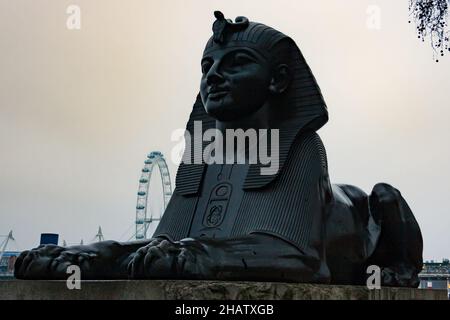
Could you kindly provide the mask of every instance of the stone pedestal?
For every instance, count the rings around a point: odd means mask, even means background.
[[[81,290],[68,290],[65,281],[42,281],[0,280],[0,300],[11,299],[41,299],[46,300],[50,299],[61,300],[82,299],[119,300],[134,299],[170,300],[184,299],[189,300],[237,300],[241,299],[250,300],[258,300],[262,299],[269,300],[329,300],[407,300],[411,299],[440,300],[447,300],[447,290],[432,290],[401,288],[383,288],[379,290],[369,290],[365,287],[278,283],[252,282],[191,281],[166,281],[158,280],[136,281],[81,281]]]

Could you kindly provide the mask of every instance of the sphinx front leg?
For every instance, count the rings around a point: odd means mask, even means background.
[[[81,276],[82,280],[93,279],[127,279],[127,265],[132,258],[134,253],[138,248],[147,245],[148,241],[121,243],[114,241],[105,241],[89,245],[85,245],[66,247],[62,247],[54,245],[43,245],[31,250],[22,252],[15,264],[15,277],[19,279],[31,280],[32,279],[65,280],[69,276],[66,272],[68,267],[72,265],[80,266]]]
[[[329,270],[323,267],[323,263],[316,255],[303,252],[292,245],[276,237],[263,234],[254,234],[243,237],[226,239],[186,239],[174,242],[169,240],[154,242],[138,250],[129,264],[129,274],[132,279],[176,279],[266,281],[311,282],[329,282]]]

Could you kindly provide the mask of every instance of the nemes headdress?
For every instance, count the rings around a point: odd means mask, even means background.
[[[237,47],[241,46],[250,47],[256,50],[266,58],[270,58],[272,49],[274,45],[284,38],[288,38],[284,34],[272,28],[262,24],[261,23],[251,22],[245,17],[237,17],[233,23],[230,19],[225,19],[223,14],[217,10],[214,14],[217,20],[213,24],[213,35],[209,40],[205,48],[204,54],[213,51],[235,46]]]
[[[278,173],[271,175],[261,175],[261,164],[251,164],[244,185],[245,190],[262,188],[275,179],[281,171],[290,149],[296,137],[305,132],[319,130],[328,120],[328,114],[326,105],[314,76],[300,50],[293,40],[279,31],[260,23],[250,21],[245,17],[237,17],[234,22],[226,18],[220,11],[213,12],[216,18],[212,28],[213,34],[205,46],[204,54],[225,48],[234,47],[249,47],[255,50],[268,59],[274,59],[281,53],[277,51],[277,45],[282,41],[290,42],[287,53],[292,77],[291,83],[278,107],[279,111],[274,113],[280,115],[276,122],[276,128],[280,130],[279,153],[279,168]],[[176,182],[177,192],[185,196],[197,194],[207,164],[194,164],[181,163],[177,173]],[[194,131],[194,121],[202,121],[202,132],[215,127],[215,120],[206,113],[204,106],[199,95],[198,94],[186,128],[190,132],[192,138]],[[202,150],[190,150],[191,158],[204,158],[194,153],[203,152],[203,146]]]

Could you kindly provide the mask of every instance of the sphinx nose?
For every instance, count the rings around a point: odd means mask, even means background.
[[[209,71],[207,75],[207,84],[210,85],[215,85],[220,84],[225,81],[224,80],[223,76],[218,72],[217,67],[213,66]]]

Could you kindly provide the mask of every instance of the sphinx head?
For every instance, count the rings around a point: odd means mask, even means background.
[[[202,124],[201,129],[204,135],[209,129],[238,128],[279,129],[280,145],[279,163],[281,169],[287,157],[292,143],[301,132],[318,130],[328,121],[328,114],[326,105],[317,82],[299,48],[291,38],[276,30],[261,23],[249,22],[247,18],[239,17],[233,22],[224,18],[223,13],[215,12],[216,20],[213,25],[213,35],[207,43],[202,59],[202,76],[200,92],[197,96],[187,125],[186,146],[183,161],[180,165],[177,177],[178,194],[197,194],[203,178],[204,166],[192,167],[197,159],[203,159],[205,144],[196,148],[195,138],[196,134],[195,125],[199,120]],[[248,170],[252,180],[245,188],[258,188],[268,184],[275,178],[276,173],[269,178],[265,175],[258,178],[253,176],[263,165],[259,163]],[[260,118],[269,119],[269,121],[260,121]]]
[[[285,93],[291,82],[291,72],[288,58],[291,41],[281,33],[273,29],[258,23],[250,23],[245,17],[237,17],[235,24],[229,20],[225,20],[220,12],[215,13],[217,19],[213,26],[214,34],[208,43],[201,61],[202,75],[200,89],[201,98],[207,114],[218,121],[232,121],[248,117],[277,100]]]

